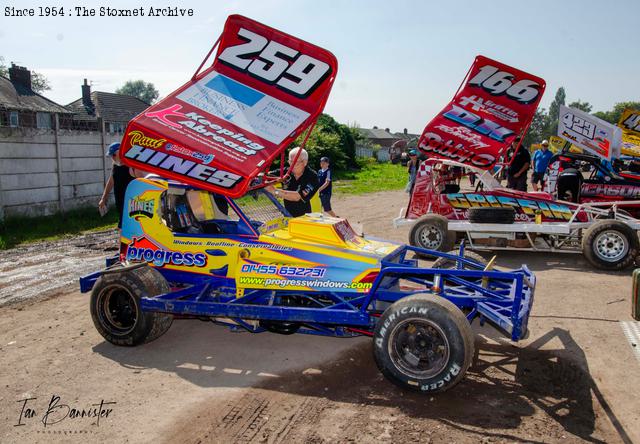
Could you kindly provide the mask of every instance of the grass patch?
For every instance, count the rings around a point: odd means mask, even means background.
[[[405,188],[408,178],[407,168],[399,164],[383,163],[378,163],[374,160],[370,161],[368,159],[362,162],[360,171],[339,174],[333,185],[333,193],[341,195],[356,195],[382,191],[400,190]]]
[[[64,215],[59,214],[33,218],[10,218],[0,223],[0,250],[11,248],[19,244],[47,240],[53,240],[61,238],[67,235],[73,235],[85,231],[95,231],[116,228],[118,218],[117,211],[113,208],[102,218],[95,207],[75,210],[69,211]]]

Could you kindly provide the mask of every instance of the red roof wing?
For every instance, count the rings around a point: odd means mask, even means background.
[[[274,159],[303,131],[313,123],[324,108],[337,72],[337,61],[331,52],[242,16],[232,15],[227,19],[213,65],[193,78],[179,89],[148,109],[131,121],[124,136],[120,154],[123,164],[157,174],[231,197],[239,197],[247,191],[258,174],[266,170]]]

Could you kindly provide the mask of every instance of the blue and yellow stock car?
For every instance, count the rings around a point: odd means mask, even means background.
[[[346,220],[315,214],[292,218],[273,196],[260,190],[235,200],[163,179],[137,179],[128,186],[119,257],[107,261],[108,268],[80,279],[82,292],[91,292],[91,314],[96,328],[106,340],[116,345],[131,346],[154,340],[169,329],[174,315],[202,318],[256,333],[266,331],[283,334],[302,333],[342,337],[373,336],[375,361],[384,375],[399,386],[423,392],[439,392],[450,388],[462,378],[470,364],[474,350],[474,339],[470,324],[475,318],[488,322],[516,342],[526,334],[536,278],[525,266],[518,270],[498,271],[464,252],[442,253],[358,236]],[[437,259],[427,267],[421,266],[424,257]]]

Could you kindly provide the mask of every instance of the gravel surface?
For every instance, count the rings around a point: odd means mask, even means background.
[[[381,377],[371,356],[371,342],[368,338],[338,339],[311,336],[237,333],[197,320],[176,320],[166,336],[137,348],[116,347],[104,341],[94,328],[88,311],[89,297],[78,292],[78,276],[101,268],[105,257],[117,252],[114,230],[4,251],[0,259],[0,342],[0,443],[25,442],[263,442],[444,442],[640,442],[640,402],[636,392],[640,384],[640,368],[619,321],[630,321],[629,298],[631,285],[630,272],[606,273],[593,270],[577,255],[500,253],[498,264],[513,267],[526,262],[539,278],[530,327],[531,337],[515,345],[488,327],[472,326],[476,334],[476,356],[466,378],[451,391],[435,396],[422,396],[400,390]],[[408,199],[402,191],[336,199],[334,206],[337,213],[363,225],[367,234],[406,242],[407,229],[393,230],[391,222]],[[71,409],[101,408],[113,410],[102,418],[72,417]],[[42,423],[48,411],[48,426]]]

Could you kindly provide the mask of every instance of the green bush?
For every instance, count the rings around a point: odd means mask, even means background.
[[[317,123],[310,135],[305,147],[309,154],[309,166],[313,169],[319,169],[319,161],[321,157],[329,157],[331,161],[331,166],[334,173],[359,168],[355,154],[356,141],[361,139],[361,135],[354,129],[350,128],[346,125],[339,123],[328,114],[321,114],[318,119]],[[302,133],[288,149],[301,145],[306,134]]]

